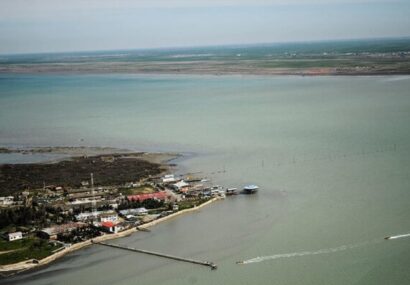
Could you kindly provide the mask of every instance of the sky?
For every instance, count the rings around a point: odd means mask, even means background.
[[[0,54],[103,50],[132,49],[242,44],[291,42],[345,39],[395,37],[410,37],[410,0],[116,0],[0,0]]]

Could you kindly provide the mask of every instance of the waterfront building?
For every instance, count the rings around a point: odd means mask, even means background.
[[[175,190],[181,192],[187,192],[189,190],[190,186],[191,185],[183,180],[180,181],[172,185]]]
[[[169,175],[164,175],[166,176],[162,177],[162,183],[172,183],[176,181],[175,176],[172,174],[167,174]]]
[[[106,222],[101,223],[101,228],[105,231],[111,233],[117,233],[123,228],[118,225],[110,221],[106,221]]]

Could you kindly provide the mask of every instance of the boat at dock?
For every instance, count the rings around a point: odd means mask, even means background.
[[[236,195],[238,194],[237,189],[238,188],[227,188],[225,192],[225,193],[227,196]]]
[[[258,191],[259,189],[260,188],[256,185],[251,184],[253,185],[248,185],[244,186],[243,190],[244,192],[244,193],[248,194],[252,194]]]

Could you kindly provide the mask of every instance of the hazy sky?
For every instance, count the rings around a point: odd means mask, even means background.
[[[184,0],[9,0],[0,0],[0,53],[98,50],[213,45],[251,43],[259,43],[335,39],[410,36],[410,0]]]

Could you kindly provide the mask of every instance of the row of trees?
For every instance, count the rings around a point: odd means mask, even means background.
[[[49,225],[53,223],[62,223],[67,222],[72,220],[72,217],[70,217],[61,213],[61,210],[50,207],[41,206],[37,205],[33,205],[29,207],[9,208],[0,210],[0,229],[2,229],[11,226],[31,226],[44,227]]]
[[[164,206],[164,201],[157,199],[147,199],[141,202],[139,200],[133,201],[135,200],[126,200],[118,206],[118,210],[122,210],[127,209],[144,207],[147,209],[154,209],[159,208]]]
[[[86,228],[82,228],[76,229],[70,232],[71,233],[58,234],[58,240],[67,243],[75,243],[83,241],[94,238],[101,235],[101,232],[97,229],[93,227],[84,227]]]

